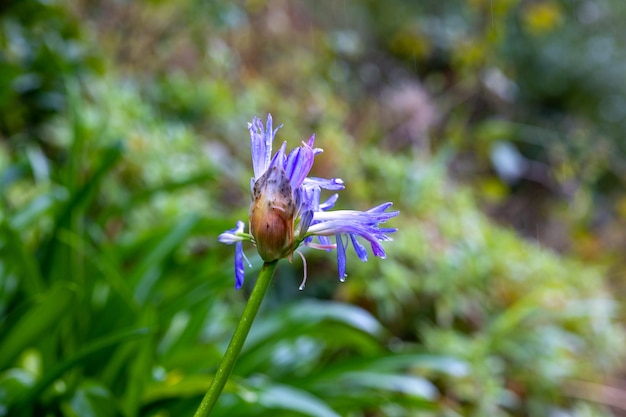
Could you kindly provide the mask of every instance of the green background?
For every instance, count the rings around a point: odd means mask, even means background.
[[[12,1],[0,4],[0,416],[192,416],[210,382],[262,263],[251,246],[244,247],[251,261],[242,290],[234,291],[233,247],[217,243],[218,234],[247,219],[251,169],[247,121],[271,113],[290,149],[314,133],[321,149],[311,175],[344,179],[337,208],[364,210],[388,200],[402,213],[387,224],[399,229],[385,245],[388,257],[362,263],[349,251],[346,283],[338,283],[335,253],[307,250],[309,280],[305,291],[297,291],[303,273],[301,260],[282,261],[231,379],[213,416],[614,416],[625,415],[623,303],[626,233],[626,53],[623,26],[626,4],[621,0],[280,1]]]

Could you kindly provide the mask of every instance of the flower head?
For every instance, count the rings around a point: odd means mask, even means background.
[[[304,256],[296,250],[302,245],[317,249],[328,250],[336,249],[339,278],[342,282],[346,276],[346,248],[351,243],[360,260],[367,261],[367,251],[363,244],[363,240],[369,243],[373,254],[384,259],[386,254],[380,242],[391,240],[386,234],[396,232],[396,228],[379,228],[380,224],[398,215],[397,211],[386,212],[393,203],[385,203],[366,211],[342,210],[330,211],[339,197],[336,193],[322,203],[320,199],[322,189],[339,190],[344,188],[343,180],[308,177],[316,155],[323,151],[314,147],[314,135],[286,155],[286,141],[272,157],[272,146],[274,138],[280,126],[273,130],[272,118],[269,114],[265,127],[260,119],[255,117],[248,125],[251,139],[251,148],[254,176],[251,180],[251,203],[249,213],[249,233],[244,233],[244,222],[238,221],[236,227],[221,234],[217,239],[222,243],[235,244],[235,267],[236,289],[240,288],[244,278],[244,256],[242,242],[247,239],[256,246],[259,254],[266,263],[286,257],[290,259],[295,251],[305,260]]]

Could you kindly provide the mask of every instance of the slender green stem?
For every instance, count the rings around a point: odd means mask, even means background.
[[[248,301],[223,358],[209,388],[195,414],[194,417],[208,417],[217,401],[234,367],[262,301],[273,276],[277,261],[264,263]]]

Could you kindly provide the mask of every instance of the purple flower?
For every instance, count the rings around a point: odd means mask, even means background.
[[[379,228],[380,224],[398,215],[398,211],[386,211],[393,203],[385,203],[366,211],[343,210],[331,211],[339,195],[334,194],[324,202],[320,202],[321,190],[339,190],[344,188],[343,180],[308,177],[316,155],[323,151],[314,147],[314,135],[286,155],[286,141],[272,157],[272,144],[279,127],[272,129],[272,116],[268,115],[265,129],[260,119],[255,117],[248,125],[251,138],[251,148],[254,176],[251,180],[252,201],[249,212],[249,233],[244,232],[244,222],[238,221],[236,227],[221,234],[217,239],[222,243],[235,244],[235,288],[240,289],[244,279],[244,255],[242,241],[252,241],[265,263],[286,257],[291,260],[294,251],[301,256],[305,265],[304,279],[300,289],[304,288],[306,277],[306,259],[297,249],[302,245],[328,251],[336,249],[339,279],[345,281],[346,250],[350,242],[361,262],[367,261],[367,251],[363,243],[368,242],[373,254],[381,258],[386,256],[381,242],[392,240],[387,234],[395,232],[396,228]]]

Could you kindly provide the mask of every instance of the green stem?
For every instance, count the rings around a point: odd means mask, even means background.
[[[264,263],[248,301],[223,358],[209,388],[195,414],[194,417],[208,417],[216,403],[233,369],[265,294],[273,276],[276,265],[278,260],[267,263]]]

